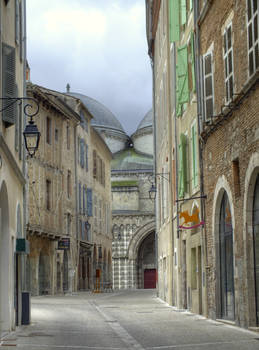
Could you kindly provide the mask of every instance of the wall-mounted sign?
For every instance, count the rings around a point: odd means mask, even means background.
[[[59,240],[58,243],[58,250],[69,250],[70,248],[70,238],[63,238]]]
[[[199,209],[197,208],[195,208],[192,215],[189,214],[187,210],[180,213],[179,216],[180,219],[184,219],[184,220],[179,227],[179,228],[184,229],[191,229],[196,228],[202,225],[204,225],[204,221],[201,221],[199,215]]]

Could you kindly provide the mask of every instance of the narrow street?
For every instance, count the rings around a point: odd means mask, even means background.
[[[62,296],[48,296],[32,298],[32,321],[30,326],[17,327],[17,331],[10,334],[3,340],[0,346],[10,350],[16,347],[31,350],[47,349],[51,350],[60,349],[72,350],[77,349],[97,349],[101,350],[124,349],[183,349],[209,349],[213,350],[220,349],[250,350],[259,349],[259,334],[211,320],[184,311],[180,312],[166,305],[157,298],[155,292],[151,290],[140,290],[136,291],[120,291],[113,293],[94,294],[90,293],[78,293],[74,295]]]

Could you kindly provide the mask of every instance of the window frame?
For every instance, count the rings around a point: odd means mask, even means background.
[[[258,69],[259,67],[259,57],[258,60],[258,65],[256,69],[256,52],[255,50],[256,46],[259,47],[259,35],[258,30],[259,32],[258,26],[259,18],[259,13],[258,4],[257,6],[257,10],[255,11],[253,7],[253,0],[248,0],[246,1],[247,9],[247,17],[246,15],[247,21],[247,43],[248,63],[248,77],[249,77],[253,76]],[[249,28],[250,24],[252,27],[252,44],[250,48],[249,47]],[[254,36],[255,30],[254,25],[255,19],[257,16],[257,40],[255,40]],[[253,56],[253,70],[251,73],[250,60],[250,56],[251,52]],[[251,17],[249,20],[249,2],[250,4],[251,13]]]
[[[214,93],[214,73],[213,54],[213,49],[209,49],[202,57],[202,73],[203,79],[202,78],[203,87],[203,98],[204,104],[203,102],[205,121],[210,120],[214,113],[215,98]],[[211,55],[211,71],[209,74],[205,74],[205,60],[207,56]],[[212,94],[207,96],[206,95],[206,78],[209,78],[211,75],[211,88]],[[212,99],[212,116],[208,116],[207,113],[206,103],[211,97]]]
[[[225,100],[226,104],[227,104],[232,101],[234,92],[234,70],[233,49],[233,37],[232,22],[225,27],[223,34],[223,60],[224,70],[225,96]],[[230,38],[231,36],[231,45],[229,49],[228,44],[228,32],[230,28],[231,33]],[[230,74],[229,69],[230,63],[229,58],[231,54],[231,60],[232,70]],[[232,89],[231,91],[230,83],[231,77],[232,79]]]

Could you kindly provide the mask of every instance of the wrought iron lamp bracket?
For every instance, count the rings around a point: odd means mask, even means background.
[[[37,100],[33,98],[29,97],[4,97],[0,98],[1,101],[9,101],[9,103],[3,107],[0,111],[0,114],[11,106],[15,104],[15,103],[22,104],[23,101],[27,100],[28,102],[24,105],[24,114],[31,119],[32,122],[32,118],[38,114],[39,110],[39,104]],[[36,106],[36,110],[34,111],[32,111],[32,110],[34,106]],[[31,101],[35,104],[34,105],[31,103],[28,101]]]

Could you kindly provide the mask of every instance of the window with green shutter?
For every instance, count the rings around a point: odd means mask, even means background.
[[[170,41],[172,42],[179,41],[180,33],[179,13],[180,8],[179,7],[179,0],[169,0],[169,19],[170,37]]]
[[[187,137],[183,134],[180,135],[179,154],[179,170],[178,177],[179,175],[178,184],[178,191],[179,197],[184,197],[184,195],[187,190]]]
[[[185,24],[187,19],[186,10],[186,0],[180,0],[181,6],[181,25],[184,25]]]
[[[192,188],[195,188],[198,184],[198,166],[197,161],[198,157],[197,150],[198,152],[197,141],[197,126],[195,123],[192,127],[191,132],[192,130]]]
[[[195,70],[195,49],[194,38],[194,34],[192,31],[191,38],[191,63],[192,79],[192,89],[194,93],[196,91],[196,87]]]
[[[4,98],[13,98],[17,97],[16,92],[16,74],[15,66],[16,68],[15,55],[15,48],[3,43],[2,46],[2,92]],[[16,119],[17,109],[16,103],[13,103],[8,100],[4,100],[2,106],[3,109],[5,109],[2,114],[3,121],[5,122],[6,127],[15,124]]]
[[[177,53],[177,64],[176,68],[177,80],[177,105],[176,107],[178,116],[181,115],[182,105],[187,102],[189,101],[189,95],[188,74],[188,52],[186,44],[185,46],[181,47],[178,48]]]

